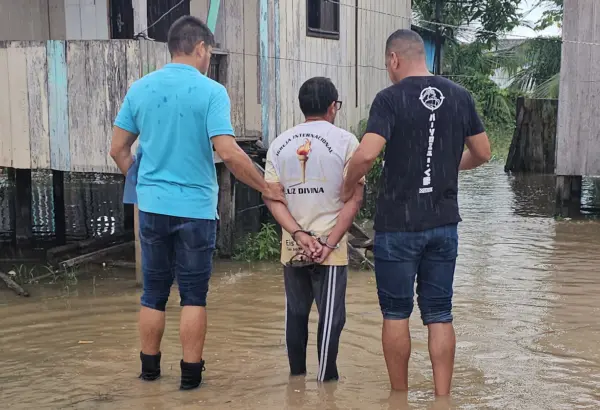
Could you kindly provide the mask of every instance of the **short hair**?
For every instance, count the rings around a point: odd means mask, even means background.
[[[183,16],[176,20],[171,26],[168,33],[168,38],[167,42],[169,51],[172,56],[180,54],[191,55],[198,43],[203,42],[208,46],[215,46],[214,36],[206,24],[199,19],[190,15]]]
[[[415,31],[407,29],[400,29],[391,34],[386,41],[386,55],[391,52],[395,52],[401,56],[409,59],[419,57],[425,56],[425,46],[422,37]]]
[[[331,79],[323,77],[315,77],[306,81],[301,87],[299,93],[299,101],[301,110],[305,116],[322,115],[326,114],[329,107],[332,103],[338,100],[339,95],[337,90]]]

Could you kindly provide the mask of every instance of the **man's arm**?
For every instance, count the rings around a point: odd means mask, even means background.
[[[264,197],[278,201],[285,201],[285,198],[280,189],[268,185],[247,154],[240,148],[235,139],[233,129],[231,122],[231,107],[229,97],[225,88],[221,86],[217,86],[214,90],[210,100],[207,118],[207,132],[216,152],[236,178],[245,184],[262,193]]]
[[[124,99],[114,124],[111,144],[110,155],[113,159],[118,167],[125,176],[133,162],[131,148],[138,136],[140,132],[135,121],[131,105],[129,91]]]
[[[368,133],[364,135],[358,148],[352,157],[347,167],[348,171],[343,184],[341,200],[345,202],[352,198],[357,185],[359,182],[369,171],[386,144],[386,139],[380,135],[373,133]]]
[[[378,93],[373,101],[369,114],[366,130],[357,150],[352,157],[347,167],[348,171],[344,181],[341,197],[342,201],[346,202],[353,196],[356,185],[369,171],[386,144],[391,139],[395,124],[395,114],[393,102],[384,90],[383,91]]]
[[[123,129],[118,126],[114,126],[111,144],[110,154],[117,166],[125,176],[133,163],[133,158],[131,148],[138,136],[138,135]]]
[[[230,135],[222,135],[211,138],[216,152],[236,178],[245,184],[262,193],[265,199],[270,199],[285,202],[285,198],[280,188],[276,185],[269,185],[246,153],[240,148],[235,139]]]
[[[491,158],[491,150],[489,140],[487,134],[484,132],[467,138],[465,142],[467,149],[462,156],[459,168],[461,171],[474,169],[488,162]]]
[[[362,182],[358,182],[355,186],[353,195],[344,205],[338,217],[336,224],[328,237],[327,242],[328,245],[335,246],[340,242],[343,237],[353,224],[355,218],[361,207],[364,193],[364,185]]]

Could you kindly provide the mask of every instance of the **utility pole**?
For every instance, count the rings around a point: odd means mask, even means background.
[[[438,75],[442,75],[441,64],[441,59],[443,38],[442,33],[442,26],[440,25],[442,18],[443,0],[436,0],[435,11],[436,32],[435,47],[434,73],[434,74]]]

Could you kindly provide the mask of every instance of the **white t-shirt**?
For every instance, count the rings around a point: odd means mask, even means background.
[[[314,121],[300,124],[284,132],[271,143],[267,155],[265,178],[267,182],[280,183],[284,187],[290,213],[304,230],[311,231],[320,236],[327,236],[335,226],[338,216],[344,205],[340,199],[340,195],[347,164],[359,145],[356,136],[326,121]],[[332,252],[324,263],[325,265],[344,266],[348,264],[347,237],[343,236],[338,249]],[[291,237],[290,233],[283,231],[281,262],[286,265],[301,249]]]

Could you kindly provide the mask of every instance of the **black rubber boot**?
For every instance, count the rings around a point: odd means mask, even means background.
[[[157,355],[147,355],[141,352],[140,353],[140,357],[142,365],[142,371],[139,378],[146,381],[153,381],[159,378],[161,374],[160,363],[161,359],[161,355],[160,351]]]
[[[180,364],[181,368],[181,381],[180,390],[191,390],[199,387],[202,381],[202,373],[205,369],[205,361],[203,360],[199,363],[188,363],[181,360]]]

